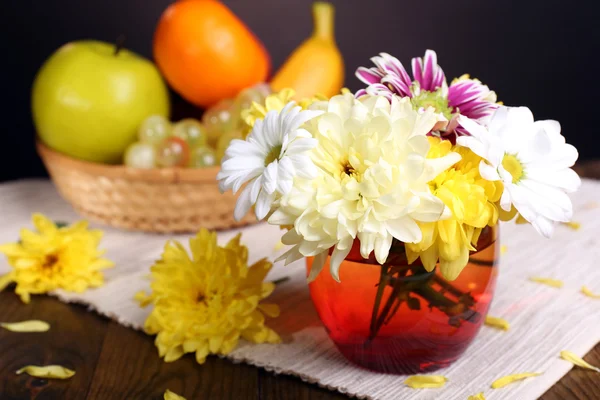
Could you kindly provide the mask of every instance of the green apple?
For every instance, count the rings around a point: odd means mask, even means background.
[[[152,115],[169,116],[169,100],[167,88],[158,70],[152,62],[134,53],[111,44],[97,41],[79,41],[66,44],[56,51],[45,63],[39,71],[33,84],[32,101],[33,118],[39,138],[47,145],[53,149],[76,158],[99,163],[120,163],[127,146],[136,141],[137,131],[143,120]]]

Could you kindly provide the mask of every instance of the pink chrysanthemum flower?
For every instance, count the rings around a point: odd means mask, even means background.
[[[383,53],[371,59],[375,66],[371,68],[359,67],[356,72],[356,77],[369,86],[356,92],[356,98],[366,94],[384,96],[391,100],[392,96],[410,97],[415,109],[433,107],[447,118],[449,122],[443,126],[437,126],[442,134],[455,133],[459,135],[469,134],[464,128],[458,125],[457,116],[463,115],[485,126],[498,107],[496,94],[476,79],[470,79],[469,75],[464,75],[452,81],[451,86],[447,85],[446,78],[442,69],[437,63],[437,56],[434,50],[426,50],[424,58],[412,58],[413,80],[400,61],[387,53]]]

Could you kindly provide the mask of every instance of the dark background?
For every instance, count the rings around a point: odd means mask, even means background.
[[[480,79],[498,93],[499,99],[508,105],[528,105],[538,119],[556,119],[561,122],[564,136],[580,150],[580,159],[600,158],[600,148],[596,146],[599,89],[596,60],[600,42],[598,13],[593,1],[537,0],[509,1],[472,0],[333,0],[336,7],[336,38],[346,62],[346,85],[354,91],[362,85],[352,74],[358,66],[370,64],[369,58],[381,51],[389,52],[409,67],[411,57],[422,56],[426,48],[435,49],[448,80],[467,72]],[[3,107],[0,170],[0,181],[32,176],[45,176],[45,171],[34,149],[34,132],[30,112],[30,88],[36,72],[46,58],[62,44],[74,40],[90,38],[113,42],[119,34],[126,34],[129,49],[150,57],[153,32],[160,14],[172,0],[2,0],[0,29]],[[237,15],[246,22],[268,48],[275,69],[280,66],[290,52],[311,33],[310,0],[223,0]],[[173,96],[179,110],[183,101]]]

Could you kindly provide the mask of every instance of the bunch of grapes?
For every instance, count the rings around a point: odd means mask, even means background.
[[[138,141],[129,146],[125,153],[124,162],[127,166],[144,169],[174,167],[204,168],[218,165],[232,139],[242,139],[242,129],[243,122],[240,117],[241,110],[249,107],[254,102],[263,103],[270,90],[267,85],[261,84],[244,90],[234,99],[223,100],[204,112],[202,122],[191,118],[182,120],[173,124],[162,116],[152,116],[146,119],[139,128]]]

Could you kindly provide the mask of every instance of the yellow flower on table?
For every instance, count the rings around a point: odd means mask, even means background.
[[[29,303],[31,294],[39,294],[58,289],[80,293],[89,288],[102,286],[104,282],[102,270],[113,266],[112,262],[101,257],[104,252],[99,250],[98,246],[103,234],[101,230],[89,230],[87,221],[81,221],[69,226],[59,227],[49,219],[41,214],[35,213],[32,218],[36,231],[21,229],[19,242],[0,245],[0,253],[4,253],[13,269],[0,278],[0,291],[12,282],[16,283],[15,291],[24,303]]]
[[[451,217],[436,222],[419,223],[423,236],[422,242],[406,244],[406,251],[410,263],[420,257],[425,269],[432,271],[439,259],[441,273],[447,280],[454,280],[468,263],[469,252],[474,251],[480,234],[486,226],[495,226],[499,217],[498,202],[502,193],[502,185],[500,181],[493,182],[485,180],[480,176],[479,165],[482,159],[470,150],[459,146],[452,146],[451,142],[430,136],[429,140],[431,147],[427,157],[433,159],[442,157],[452,152],[460,153],[462,159],[453,166],[444,171],[429,183],[432,193],[442,201],[451,213]]]
[[[240,244],[240,234],[231,240],[225,247],[217,245],[217,234],[204,229],[190,240],[191,257],[180,243],[173,241],[166,244],[161,258],[151,268],[152,279],[150,296],[139,292],[135,298],[144,306],[152,303],[153,309],[145,322],[144,329],[148,334],[157,335],[155,342],[160,355],[167,362],[176,360],[186,353],[195,353],[197,362],[203,364],[208,354],[228,354],[236,347],[240,338],[256,343],[278,343],[280,339],[276,332],[265,326],[265,316],[274,317],[279,315],[278,305],[259,302],[271,294],[275,287],[274,283],[262,282],[273,265],[264,258],[248,268],[248,248]]]

